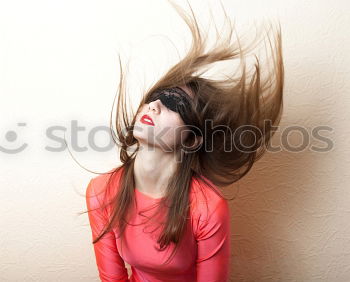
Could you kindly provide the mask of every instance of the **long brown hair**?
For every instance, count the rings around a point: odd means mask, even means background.
[[[273,32],[273,41],[269,34],[273,27],[267,28],[266,37],[257,37],[249,44],[244,45],[224,9],[226,23],[230,24],[226,38],[216,29],[217,40],[212,48],[207,50],[207,35],[201,32],[195,15],[189,2],[190,13],[170,1],[170,3],[187,25],[192,35],[192,44],[185,57],[172,67],[151,87],[146,91],[137,111],[138,112],[150,94],[159,89],[185,85],[194,92],[192,123],[206,133],[201,146],[194,151],[189,152],[181,149],[176,152],[181,159],[174,174],[169,180],[165,196],[159,203],[158,209],[167,208],[166,220],[162,225],[162,232],[158,239],[159,250],[163,250],[172,242],[178,245],[184,232],[189,214],[189,193],[191,181],[195,178],[212,188],[216,192],[215,186],[222,188],[235,182],[248,173],[255,161],[262,157],[274,133],[273,128],[279,124],[282,111],[282,101],[284,74],[281,39],[281,28],[279,24],[277,30]],[[110,185],[117,173],[121,172],[117,192],[109,202],[105,202],[101,209],[111,206],[110,218],[103,231],[93,240],[93,244],[115,227],[122,239],[127,222],[128,215],[134,200],[134,191],[135,185],[133,171],[135,157],[139,149],[139,145],[133,134],[136,114],[132,113],[130,122],[125,100],[126,92],[124,70],[119,56],[120,75],[115,123],[116,135],[113,130],[111,112],[111,133],[115,144],[121,148],[120,155],[121,165],[107,173],[110,174],[105,190],[105,197],[111,189]],[[223,79],[210,79],[203,76],[208,66],[212,63],[231,60],[238,62],[241,71],[239,76],[227,76]],[[262,67],[258,58],[252,51],[262,42],[266,43],[267,37],[271,53],[266,69],[267,75],[263,76]],[[250,54],[256,59],[251,71],[246,68],[246,59]],[[190,134],[186,142],[192,144],[194,136]],[[175,253],[176,249],[165,263],[169,261]],[[206,125],[209,120],[211,124],[210,128]]]

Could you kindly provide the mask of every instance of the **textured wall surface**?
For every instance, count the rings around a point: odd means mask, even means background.
[[[189,33],[165,1],[0,1],[0,51],[1,175],[0,281],[99,281],[95,263],[87,214],[76,215],[85,210],[84,192],[89,179],[95,175],[80,167],[64,147],[64,132],[73,155],[80,164],[93,171],[105,172],[118,163],[118,152],[114,149],[102,151],[94,149],[92,141],[102,147],[106,145],[108,131],[89,136],[94,126],[109,126],[109,116],[118,81],[117,51],[134,59],[130,72],[135,86],[131,90],[136,103],[143,78],[148,84],[177,60],[175,48],[165,37],[149,35],[161,34],[169,36],[182,52],[188,45],[181,35]],[[309,135],[309,141],[299,131],[289,132],[288,145],[294,148],[306,143],[303,151],[295,152],[283,146],[281,152],[267,154],[257,163],[246,177],[225,192],[227,196],[237,196],[230,204],[232,219],[232,256],[231,281],[342,282],[350,281],[350,129],[350,73],[349,1],[342,0],[272,1],[223,1],[228,11],[241,27],[257,19],[277,16],[281,21],[285,70],[284,110],[280,129],[273,138],[273,145],[281,146],[284,129],[292,125],[302,126]],[[314,147],[328,147],[328,143],[311,135],[312,129],[322,125],[332,128],[319,133],[332,142],[332,148],[326,152],[317,152]],[[218,1],[208,1],[216,15],[220,11]],[[197,10],[205,9],[202,1],[190,1]],[[9,152],[24,143],[28,144],[25,149],[14,154]],[[46,131],[54,126],[56,140]]]

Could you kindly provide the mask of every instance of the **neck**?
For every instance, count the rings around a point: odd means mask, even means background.
[[[165,152],[160,149],[156,147],[149,148],[146,144],[140,144],[140,149],[137,153],[134,164],[134,172],[135,186],[138,190],[150,195],[163,197],[164,196],[167,185],[170,178],[174,173],[176,169],[177,165],[174,152]]]

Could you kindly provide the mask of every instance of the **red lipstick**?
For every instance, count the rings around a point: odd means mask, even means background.
[[[140,120],[142,123],[154,126],[153,120],[147,115],[143,115]]]

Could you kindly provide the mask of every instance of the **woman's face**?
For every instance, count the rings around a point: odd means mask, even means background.
[[[154,99],[154,100],[144,104],[136,116],[136,119],[133,133],[135,138],[141,143],[145,143],[149,145],[159,147],[164,151],[171,152],[175,150],[187,138],[189,131],[179,113],[171,109],[162,103],[161,99]],[[180,87],[183,89],[187,89]]]

